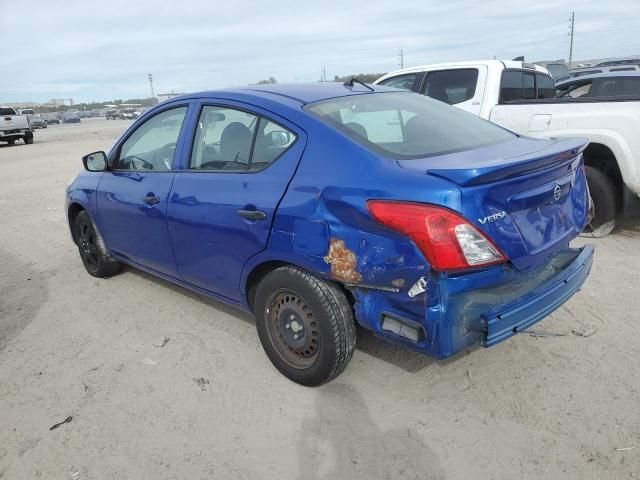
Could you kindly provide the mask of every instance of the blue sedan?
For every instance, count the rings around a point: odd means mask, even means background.
[[[442,359],[473,345],[491,346],[533,325],[569,299],[588,278],[594,247],[570,248],[569,243],[587,224],[589,201],[582,155],[584,139],[543,140],[520,137],[493,124],[429,98],[390,88],[352,82],[289,86],[267,85],[192,94],[160,104],[137,119],[108,153],[96,152],[83,157],[84,170],[67,189],[66,210],[72,236],[88,274],[99,277],[113,277],[124,263],[253,313],[262,345],[275,367],[290,379],[304,385],[318,385],[337,377],[350,361],[356,346],[356,323],[387,340]]]

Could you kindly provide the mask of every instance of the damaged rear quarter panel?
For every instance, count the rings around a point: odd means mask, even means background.
[[[326,279],[341,283],[353,294],[356,322],[396,342],[404,343],[402,339],[390,337],[380,327],[382,313],[386,312],[407,317],[426,326],[427,334],[424,344],[408,346],[437,355],[439,305],[439,291],[438,284],[423,254],[407,237],[382,226],[373,220],[366,207],[367,200],[380,199],[401,200],[445,205],[460,210],[460,191],[450,182],[428,175],[418,175],[400,167],[396,161],[380,157],[365,150],[346,139],[337,138],[332,142],[318,142],[316,137],[310,135],[303,159],[275,215],[268,247],[249,261],[243,273],[243,283],[253,268],[266,261],[275,260],[296,265]],[[427,280],[426,292],[413,298],[407,292],[422,276]]]

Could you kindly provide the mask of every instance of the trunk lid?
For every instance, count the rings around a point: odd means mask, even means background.
[[[436,157],[399,161],[400,167],[440,177],[455,183],[461,191],[461,214],[495,243],[507,256],[516,268],[523,269],[542,263],[551,255],[567,246],[568,242],[580,233],[586,224],[589,206],[589,199],[582,159],[582,153],[588,142],[582,139],[542,140],[526,138],[518,138],[511,141],[478,149]]]

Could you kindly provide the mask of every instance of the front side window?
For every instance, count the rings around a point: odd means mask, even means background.
[[[434,156],[477,148],[510,140],[517,136],[481,118],[427,97],[398,92],[389,92],[343,97],[309,104],[303,108],[322,121],[341,131],[355,141],[376,152],[396,158],[407,159]]]
[[[423,90],[423,94],[451,105],[463,102],[469,100],[474,97],[478,78],[478,69],[453,69],[448,70],[429,72]]]
[[[162,171],[171,170],[176,146],[187,110],[186,106],[166,110],[156,115],[146,121],[139,127],[134,132],[123,144],[120,151],[116,168],[120,170],[141,170]]]
[[[409,74],[401,75],[385,79],[378,84],[402,89],[407,90],[412,90],[415,80],[418,74],[416,73]]]
[[[194,140],[189,169],[196,170],[219,171],[254,172],[266,168],[294,143],[296,137],[294,133],[274,122],[250,113],[234,109],[215,106],[203,106],[200,116]]]

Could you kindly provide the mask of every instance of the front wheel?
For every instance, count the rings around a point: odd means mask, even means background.
[[[24,143],[27,144],[33,144],[34,140],[32,136],[29,137],[25,136],[24,139]]]
[[[317,386],[336,378],[346,367],[353,355],[356,339],[355,326],[352,309],[345,295],[335,284],[324,281],[299,268],[291,266],[285,266],[276,269],[266,275],[257,287],[255,306],[256,322],[259,338],[267,355],[275,367],[290,380],[305,386]]]
[[[121,264],[110,256],[103,241],[95,227],[89,215],[86,211],[81,211],[77,216],[75,220],[75,238],[82,261],[88,273],[94,277],[105,278],[115,275],[120,271]]]

